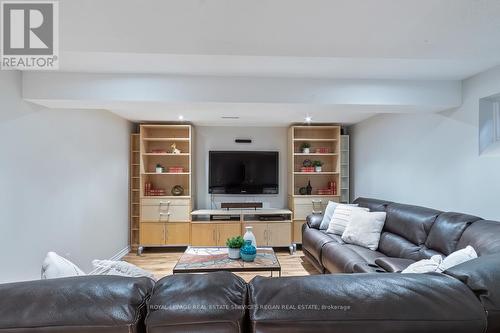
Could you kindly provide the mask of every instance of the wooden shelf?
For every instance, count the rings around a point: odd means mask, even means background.
[[[141,199],[189,199],[192,197],[190,196],[142,196]]]
[[[300,195],[296,194],[292,196],[294,197],[301,198],[305,198],[312,197],[310,198],[317,197],[340,197],[340,194],[332,195],[320,195],[316,194],[308,195]]]
[[[334,142],[339,140],[337,139],[319,138],[294,138],[293,141],[303,141],[320,142]]]
[[[292,172],[296,175],[334,175],[339,174],[339,172]]]
[[[311,153],[307,154],[305,153],[294,153],[294,156],[338,156],[338,154],[336,153]]]
[[[190,141],[190,138],[156,138],[150,137],[152,138],[144,138],[141,140],[146,141]]]
[[[188,153],[172,154],[174,153],[144,153],[141,155],[146,156],[190,156],[190,154]]]
[[[165,172],[161,173],[151,172],[146,172],[141,174],[146,175],[189,175],[192,173],[188,172],[179,172],[171,173]]]

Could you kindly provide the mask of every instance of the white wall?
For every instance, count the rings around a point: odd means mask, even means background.
[[[0,71],[0,261],[2,265],[0,272],[0,282],[4,282],[39,278],[42,261],[47,251],[55,251],[70,258],[87,272],[91,270],[91,260],[95,258],[109,258],[128,245],[128,150],[130,123],[106,111],[74,110],[52,110],[35,106],[21,100],[21,73]]]
[[[500,220],[500,207],[498,199],[500,192],[500,157],[479,156],[478,127],[479,98],[493,95],[500,92],[500,66],[475,76],[463,82],[463,106],[437,114],[409,115],[379,115],[359,123],[351,128],[352,139],[353,197],[366,196],[432,207],[437,209],[475,214],[484,218]]]
[[[287,162],[287,128],[283,127],[211,127],[197,126],[195,130],[196,134],[195,141],[196,159],[195,157],[196,173],[196,207],[199,209],[214,207],[220,208],[220,202],[226,202],[253,201],[264,202],[264,207],[271,208],[283,208],[287,206]],[[208,192],[208,152],[211,150],[232,150],[279,151],[280,174],[279,195],[262,195],[252,196],[230,195],[214,195],[213,198],[215,205],[211,206],[211,196]],[[249,138],[253,140],[251,144],[235,144],[234,138]]]

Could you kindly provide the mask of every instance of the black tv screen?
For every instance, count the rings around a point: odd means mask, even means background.
[[[209,193],[216,194],[278,194],[279,164],[279,153],[267,151],[209,151]]]

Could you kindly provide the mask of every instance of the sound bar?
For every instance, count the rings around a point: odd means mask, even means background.
[[[252,140],[250,139],[235,139],[235,143],[252,143]]]
[[[221,203],[221,208],[229,210],[230,209],[255,209],[264,207],[262,202],[228,202],[226,203]]]

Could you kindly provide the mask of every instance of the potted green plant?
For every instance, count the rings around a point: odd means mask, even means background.
[[[228,238],[226,242],[226,244],[228,248],[228,257],[231,259],[239,259],[240,257],[240,248],[244,245],[244,241],[243,237],[239,236],[235,236],[237,237]]]
[[[310,152],[310,147],[311,147],[310,143],[305,142],[301,144],[300,148],[302,152],[302,153],[307,154],[311,153]]]
[[[314,162],[313,160],[313,165],[315,168],[315,172],[321,172],[322,170],[322,165],[324,164],[323,162],[319,160],[315,160]]]

